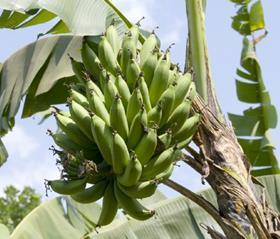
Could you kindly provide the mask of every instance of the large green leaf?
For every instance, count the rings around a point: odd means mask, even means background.
[[[274,151],[274,147],[270,137],[270,133],[269,130],[275,128],[277,124],[277,113],[274,105],[271,104],[269,93],[265,88],[260,65],[256,56],[255,47],[256,42],[249,41],[249,39],[245,36],[253,34],[254,31],[260,30],[265,28],[265,24],[264,19],[262,5],[260,0],[254,1],[238,1],[232,0],[238,7],[237,13],[233,18],[232,27],[242,35],[245,35],[243,42],[243,47],[241,55],[241,68],[237,70],[237,76],[239,77],[236,81],[236,88],[238,99],[243,102],[255,105],[247,109],[243,113],[243,115],[238,115],[230,113],[229,116],[239,141],[246,155],[253,167],[252,173],[255,175],[273,174],[280,173],[280,169]],[[263,37],[262,35],[259,39]]]
[[[24,219],[14,231],[11,236],[11,238],[16,239],[35,239],[58,238],[62,239],[75,238],[82,238],[84,234],[88,232],[93,230],[93,225],[84,219],[83,215],[87,215],[92,222],[96,223],[101,209],[99,205],[94,203],[89,205],[81,204],[77,204],[70,199],[66,197],[59,197],[52,200],[45,202],[35,209],[28,215]]]
[[[235,129],[235,132],[245,153],[253,167],[252,173],[255,175],[263,175],[267,174],[280,173],[280,171],[277,160],[273,151],[274,150],[274,146],[271,140],[269,130],[275,128],[277,124],[277,113],[275,107],[271,103],[269,94],[264,85],[260,66],[256,56],[253,44],[245,36],[243,43],[243,50],[241,56],[241,65],[243,68],[237,70],[237,75],[241,78],[236,81],[237,89],[237,94],[240,101],[247,103],[252,103],[257,104],[257,106],[251,107],[243,112],[243,115],[229,114],[229,117]]]
[[[3,239],[9,239],[10,237],[9,238],[10,234],[8,229],[5,225],[1,224],[0,224],[0,238]]]
[[[1,122],[12,122],[18,110],[23,95],[27,95],[24,108],[23,117],[27,117],[36,112],[44,110],[48,108],[50,104],[61,103],[66,102],[66,88],[62,83],[73,78],[68,78],[73,75],[70,61],[67,53],[79,60],[82,37],[64,36],[54,36],[34,42],[18,51],[5,61],[1,70],[0,83],[1,87],[0,92],[0,116]],[[3,135],[8,130],[11,123],[7,124],[2,123],[0,128]],[[56,92],[62,92],[59,94],[53,94]]]
[[[156,210],[156,216],[146,221],[138,221],[120,214],[120,216],[114,220],[113,224],[95,230],[94,225],[99,215],[100,209],[96,204],[78,204],[67,198],[66,199],[66,206],[62,206],[62,198],[58,198],[43,204],[36,209],[20,223],[12,235],[10,239],[23,239],[27,238],[30,239],[34,238],[38,239],[69,238],[80,238],[86,232],[90,232],[87,238],[98,239],[114,239],[118,238],[137,239],[149,238],[154,239],[179,239],[183,238],[194,239],[209,239],[211,238],[207,232],[201,225],[211,226],[221,232],[219,227],[209,214],[194,203],[187,199],[181,196],[171,199],[167,199],[159,193],[151,198],[148,207]],[[271,176],[259,177],[258,179],[266,188],[265,195],[270,205],[276,210],[280,211],[280,175],[269,175]],[[211,188],[198,193],[212,203],[216,208],[217,206],[215,194]],[[262,189],[258,186],[258,192],[262,194]]]
[[[105,31],[106,27],[114,19],[121,25],[120,29],[123,29],[124,23],[129,26],[131,23],[127,20],[125,16],[121,14],[111,1],[107,0],[62,0],[58,1],[48,0],[32,0],[28,1],[20,0],[16,1],[4,0],[0,0],[0,8],[4,9],[0,17],[0,28],[9,28],[14,29],[32,26],[52,21],[56,18],[56,23],[45,33],[51,33],[55,34],[69,32],[75,35],[99,35]],[[121,17],[122,21],[118,21]]]

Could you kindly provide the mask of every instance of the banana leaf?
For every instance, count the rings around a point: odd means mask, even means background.
[[[238,32],[242,35],[246,36],[251,35],[251,33],[255,31],[264,29],[265,27],[265,23],[263,11],[263,8],[260,0],[255,1],[249,0],[232,0],[230,1],[235,3],[238,9],[236,15],[232,17],[232,28]]]
[[[196,204],[181,196],[173,198],[166,198],[158,191],[155,196],[153,196],[144,202],[148,208],[156,209],[156,216],[146,221],[138,221],[119,212],[119,216],[110,225],[99,228],[95,228],[96,222],[100,212],[100,207],[97,203],[87,204],[80,204],[75,202],[67,197],[60,197],[44,203],[33,211],[20,223],[12,234],[10,239],[31,239],[76,238],[99,239],[141,239],[145,238],[158,239],[179,239],[183,238],[194,239],[209,239],[211,238],[205,229],[205,225],[213,227],[221,232],[221,230],[211,216]],[[280,211],[280,175],[268,175],[270,176],[258,177],[258,180],[266,187],[265,194],[269,204],[276,210]],[[217,208],[216,197],[211,188],[198,193],[211,202]],[[262,188],[258,185],[258,192],[262,194]]]
[[[0,225],[0,238],[3,239],[9,239],[10,233],[8,229],[5,225],[1,224]]]
[[[232,26],[239,33],[244,36],[242,53],[241,54],[241,68],[237,69],[237,73],[236,88],[238,99],[242,102],[254,105],[244,111],[243,115],[239,115],[230,113],[228,114],[236,133],[238,140],[244,151],[248,159],[253,167],[252,174],[256,176],[280,173],[278,162],[274,153],[274,146],[270,134],[271,129],[276,128],[277,122],[277,114],[275,106],[271,104],[269,93],[266,89],[264,83],[262,76],[261,68],[256,55],[255,48],[256,43],[266,35],[262,35],[253,41],[249,41],[246,35],[251,35],[254,31],[265,29],[265,23],[261,1],[241,1],[231,0],[238,5],[237,14],[233,17]]]
[[[85,0],[81,1],[71,0],[62,0],[58,1],[48,0],[34,0],[28,1],[20,0],[16,1],[4,0],[0,0],[0,8],[4,9],[0,17],[0,28],[6,28],[15,29],[28,27],[36,25],[50,22],[52,25],[50,29],[46,30],[46,34],[58,34],[70,32],[75,35],[100,35],[112,21],[114,19],[119,25],[119,30],[122,31],[124,26],[124,22],[129,25],[129,21],[118,10],[110,0]]]

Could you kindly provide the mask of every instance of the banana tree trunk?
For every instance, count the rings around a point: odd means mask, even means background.
[[[259,182],[250,175],[250,166],[242,149],[238,143],[236,137],[232,128],[219,121],[209,108],[205,105],[199,96],[194,100],[193,109],[202,114],[201,124],[194,140],[200,151],[199,155],[189,149],[193,157],[186,156],[184,160],[187,163],[202,175],[202,180],[206,180],[210,185],[216,194],[219,211],[198,195],[196,195],[178,184],[170,180],[166,182],[168,186],[176,190],[192,200],[204,208],[214,218],[224,231],[225,236],[215,231],[208,226],[208,231],[213,239],[223,238],[234,239],[239,239],[256,238],[265,239],[280,238],[280,214],[269,207],[267,202],[263,195],[258,195],[255,184]]]
[[[188,20],[189,37],[187,47],[186,70],[193,71],[197,91],[201,97],[197,97],[193,104],[193,110],[201,114],[202,118],[200,126],[193,140],[199,149],[199,154],[190,148],[186,148],[192,156],[186,155],[184,161],[191,166],[202,175],[202,181],[206,180],[215,192],[217,197],[217,201],[219,210],[217,210],[200,196],[196,195],[178,184],[170,180],[166,182],[167,185],[183,194],[204,208],[218,223],[224,231],[224,235],[219,234],[208,226],[207,228],[210,235],[215,239],[222,238],[237,239],[258,238],[263,239],[280,238],[280,214],[270,209],[266,200],[263,195],[258,195],[255,184],[258,181],[250,175],[250,165],[241,147],[238,142],[232,127],[226,124],[222,116],[216,97],[212,80],[206,41],[204,7],[205,1],[201,0],[185,0]]]

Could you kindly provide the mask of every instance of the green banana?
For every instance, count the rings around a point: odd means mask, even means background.
[[[112,146],[113,137],[111,128],[99,117],[97,115],[93,115],[91,119],[91,129],[93,136],[94,139],[104,159],[108,164],[112,165],[112,159],[111,150],[110,150]]]
[[[81,146],[84,148],[90,149],[92,145],[92,143],[87,137],[80,129],[78,125],[70,118],[59,113],[56,113],[55,116],[58,126],[62,129],[62,131],[66,133],[72,141]]]
[[[137,113],[132,122],[131,125],[128,138],[127,143],[129,149],[134,149],[144,134],[144,130],[147,126],[147,115],[146,111],[144,107],[142,107],[140,111]]]
[[[194,134],[196,131],[200,121],[200,116],[199,114],[195,114],[195,115],[187,119],[180,129],[176,132],[173,134],[172,143],[173,144],[178,143],[185,140]]]
[[[172,163],[167,169],[160,173],[156,175],[157,176],[153,179],[157,182],[160,183],[166,180],[171,176],[174,169],[174,163]]]
[[[100,100],[104,102],[105,101],[104,96],[102,92],[98,86],[91,80],[89,76],[87,76],[85,84],[87,93],[88,96],[90,93],[91,92],[95,92],[98,96],[100,99]]]
[[[106,83],[104,87],[104,93],[106,109],[107,108],[109,112],[110,110],[110,109],[114,100],[116,95],[119,94],[118,90],[114,82],[110,76],[111,75],[107,75],[107,79]]]
[[[128,32],[124,37],[122,44],[122,48],[121,57],[120,61],[121,63],[122,72],[126,72],[127,66],[128,68],[129,61],[132,57],[134,59],[136,58],[137,50],[137,45],[135,44],[135,40],[132,36],[131,32]]]
[[[163,130],[168,129],[172,129],[172,132],[177,132],[182,126],[188,117],[191,109],[191,101],[186,99],[175,109],[169,118],[166,123],[162,128]]]
[[[104,120],[107,125],[110,125],[110,116],[108,111],[107,110],[105,105],[95,92],[90,92],[88,97],[90,108],[91,112],[92,111],[103,120]]]
[[[141,62],[140,61],[141,68],[145,63],[151,56],[152,55],[155,48],[159,46],[158,45],[157,39],[154,32],[153,31],[145,41],[140,51],[140,56]]]
[[[84,134],[92,141],[93,141],[93,138],[91,132],[91,118],[87,110],[82,106],[74,101],[73,100],[69,106],[71,117],[79,127]]]
[[[50,186],[54,192],[65,195],[69,195],[77,193],[83,191],[86,185],[86,178],[82,178],[82,179],[73,180],[69,181],[61,180],[50,180],[46,183],[48,183],[48,186]]]
[[[132,91],[135,87],[137,80],[138,79],[141,72],[141,70],[138,64],[135,59],[131,58],[130,58],[127,64],[126,73],[126,78],[127,84],[130,90]]]
[[[144,78],[148,87],[150,87],[154,74],[156,68],[158,64],[158,50],[154,49],[152,52],[152,53],[143,64],[142,63],[141,69],[144,74]]]
[[[162,109],[161,102],[160,102],[149,111],[147,116],[148,118],[148,126],[151,127],[157,125],[155,126],[159,126],[162,116]]]
[[[158,143],[161,143],[162,144],[164,149],[166,149],[171,145],[172,139],[172,132],[171,130],[167,130],[165,133],[159,136],[158,137]]]
[[[134,40],[136,47],[138,42],[139,36],[139,26],[138,24],[134,24],[130,27],[129,32],[130,33],[132,38]]]
[[[193,135],[195,132],[197,128],[196,126],[193,130],[192,128],[193,133],[186,139],[177,143],[176,145],[178,149],[182,149],[184,148],[192,141]]]
[[[107,82],[107,79],[108,73],[105,68],[102,67],[101,71],[99,75],[99,84],[102,91],[104,93],[105,86]]]
[[[116,95],[111,107],[110,114],[110,124],[113,129],[116,130],[119,135],[126,141],[127,138],[129,133],[129,129],[127,120],[126,115],[125,109],[123,105],[119,95]]]
[[[173,107],[175,97],[175,93],[174,86],[172,85],[170,85],[166,91],[162,94],[159,100],[161,102],[162,110],[162,115],[160,123],[159,127],[160,126],[164,125],[171,114]]]
[[[143,76],[143,73],[140,73],[139,77],[137,81],[138,89],[139,87],[142,96],[144,105],[147,112],[149,112],[151,109],[151,104],[149,96],[149,90],[145,80]]]
[[[180,73],[179,75],[177,67],[176,65],[171,66],[174,68],[172,69],[170,69],[169,72],[170,72],[169,75],[168,85],[170,85],[176,83],[179,77],[180,77]]]
[[[177,80],[175,88],[175,98],[173,108],[174,109],[186,98],[188,91],[189,88],[191,83],[191,75],[188,73],[187,73],[183,75]]]
[[[84,107],[84,108],[89,109],[89,103],[87,99],[84,95],[77,91],[73,89],[70,89],[69,92],[70,98],[74,101],[75,101]]]
[[[197,94],[195,84],[194,82],[191,82],[189,89],[187,93],[187,97],[189,100],[193,100],[196,96]]]
[[[146,220],[152,217],[155,213],[155,211],[147,209],[134,198],[132,198],[128,196],[124,193],[121,190],[118,186],[117,182],[116,181],[114,185],[115,195],[119,205],[123,208],[126,213],[132,217],[138,220]]]
[[[142,106],[143,102],[143,99],[139,88],[135,88],[130,98],[128,103],[126,115],[127,115],[127,120],[130,127],[135,116],[140,110]]]
[[[119,93],[121,97],[122,102],[126,110],[128,104],[129,98],[130,100],[131,94],[129,88],[126,82],[123,78],[121,74],[118,74],[115,81],[115,84]]]
[[[63,133],[52,133],[50,130],[49,132],[50,136],[51,136],[56,144],[57,145],[68,152],[73,153],[81,149],[81,146],[77,144],[68,137],[69,136]]]
[[[71,195],[71,198],[80,203],[91,203],[96,201],[100,199],[104,194],[106,187],[108,183],[106,180],[103,180],[96,183],[96,184],[88,188],[81,192],[74,194]]]
[[[116,216],[118,208],[118,202],[115,195],[114,182],[115,181],[111,181],[107,186],[104,195],[102,205],[101,213],[99,217],[97,225],[98,227],[110,224]]]
[[[114,133],[113,135],[112,148],[112,162],[113,170],[115,173],[116,174],[121,174],[123,173],[125,168],[128,164],[130,160],[130,157],[128,149],[126,144],[124,140],[118,133]]]
[[[101,36],[101,39],[99,44],[98,45],[98,55],[100,60],[102,64],[108,71],[114,75],[116,75],[116,73],[120,71],[120,67],[119,66],[114,52],[111,45],[110,44],[105,36]]]
[[[81,146],[77,144],[69,138],[69,136],[63,133],[54,133],[50,132],[50,134],[52,137],[55,143],[64,150],[68,152],[69,153],[74,154],[77,152],[78,152],[82,151],[86,159],[96,159],[92,161],[96,161],[96,160],[99,155],[97,145],[96,146],[93,142],[90,149],[81,148]]]
[[[71,62],[73,73],[74,71],[75,75],[79,81],[80,83],[84,84],[84,75],[86,71],[85,67],[84,67],[83,63],[76,61],[73,57],[69,56]]]
[[[152,107],[153,106],[155,106],[163,92],[165,91],[168,86],[169,72],[169,64],[165,55],[159,62],[155,70],[153,78],[151,83],[149,87],[149,93]]]
[[[177,155],[175,151],[177,150],[176,148],[172,147],[170,148],[165,150],[160,154],[151,159],[144,167],[142,171],[141,180],[149,180],[153,179],[160,173],[166,170],[176,159]]]
[[[115,25],[114,27],[114,23],[112,24],[107,28],[106,33],[106,37],[112,48],[115,54],[115,56],[117,56],[121,47],[121,43],[120,38],[118,34]]]
[[[123,192],[128,196],[134,198],[144,198],[152,196],[155,192],[157,188],[157,183],[154,181],[146,181],[144,182],[140,182],[135,185],[130,187],[126,187],[118,183],[118,186],[121,190]]]
[[[130,159],[128,164],[125,169],[123,174],[116,177],[120,184],[121,184],[128,187],[135,185],[139,180],[141,176],[142,170],[142,166],[138,159],[136,155],[132,155],[131,159]]]
[[[143,166],[144,165],[150,160],[154,153],[157,145],[157,134],[155,129],[151,128],[149,129],[147,129],[145,133],[137,145],[135,149],[135,153],[137,156],[137,157]]]
[[[86,70],[90,73],[93,77],[98,78],[101,70],[100,65],[101,63],[99,59],[95,53],[90,47],[86,41],[86,38],[83,38],[81,53],[82,60]]]

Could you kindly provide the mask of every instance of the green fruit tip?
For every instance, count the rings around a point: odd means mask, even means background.
[[[121,77],[120,76],[122,77],[123,76],[122,71],[120,68],[117,68],[116,73],[117,77]]]
[[[143,113],[145,109],[145,106],[143,102],[142,103],[140,107],[140,112]]]
[[[151,127],[151,130],[158,130],[160,127],[158,124],[154,123]]]
[[[105,69],[101,63],[98,63],[98,66],[101,71],[103,71],[104,70],[105,72]]]
[[[67,97],[66,102],[68,105],[72,103],[73,100],[71,96],[69,97]]]
[[[137,156],[134,150],[130,149],[129,152],[131,158],[133,159],[134,157],[138,157]]]
[[[49,129],[48,128],[46,134],[49,136],[53,136],[53,132]]]
[[[162,101],[159,101],[157,105],[157,110],[160,110],[158,111],[162,110],[162,103],[163,105]]]
[[[117,131],[116,130],[112,128],[112,134],[114,138],[117,134]]]
[[[135,25],[139,27],[141,26],[141,20],[142,22],[145,18],[145,16],[144,16],[136,22]]]
[[[69,54],[71,53],[67,53],[67,56],[71,59],[69,60],[74,61],[74,58]]]
[[[155,34],[155,31],[159,29],[159,26],[158,26],[154,27],[154,28],[151,33],[152,34],[156,35]]]
[[[159,51],[158,47],[156,45],[152,51],[152,54],[157,54]]]
[[[93,111],[88,111],[90,116],[92,117],[96,115]]]
[[[121,96],[117,93],[114,98],[117,102],[118,101],[121,99]]]
[[[72,88],[73,90],[74,84],[75,83],[68,83],[64,82],[63,85],[64,86],[66,87],[69,92]]]
[[[51,114],[55,117],[57,117],[57,116],[59,112],[55,110],[54,112],[53,110]]]
[[[178,143],[176,142],[173,146],[172,148],[173,150],[174,151],[178,149]]]
[[[116,19],[117,18],[113,18],[110,24],[110,26],[115,26],[116,22],[117,22]]]
[[[111,80],[110,73],[107,72],[106,75],[106,79],[107,81]]]
[[[166,132],[167,134],[172,135],[172,131],[171,127],[167,129]]]
[[[144,77],[144,72],[141,71],[139,74],[139,77],[138,78]]]
[[[168,47],[165,52],[167,55],[168,51],[169,53],[171,49],[175,44],[175,43],[171,43]]]
[[[150,130],[150,128],[146,127],[145,125],[143,129],[145,134],[148,134]]]

